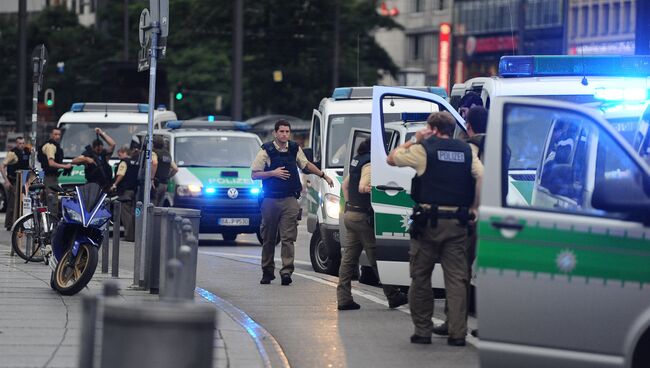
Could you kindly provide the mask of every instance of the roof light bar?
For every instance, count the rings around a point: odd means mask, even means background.
[[[409,122],[419,122],[426,121],[430,115],[432,113],[410,113],[406,112],[401,114],[399,119],[406,123]]]
[[[149,108],[148,104],[122,103],[94,103],[73,103],[71,107],[71,112],[120,112],[131,113],[135,112],[140,113],[149,113]]]
[[[499,63],[499,76],[504,77],[562,76],[605,76],[628,77],[646,77],[650,75],[650,56],[569,56],[565,55],[557,56],[542,55],[542,56],[502,56]]]
[[[216,121],[194,120],[174,120],[165,122],[165,129],[176,129],[187,128],[202,129],[233,130],[246,131],[250,130],[250,125],[244,122],[236,121]]]

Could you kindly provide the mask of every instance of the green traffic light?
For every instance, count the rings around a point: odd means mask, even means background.
[[[49,99],[46,101],[46,105],[49,107],[53,106],[53,100]]]
[[[180,100],[179,101],[183,99],[183,95],[182,92],[177,92],[175,96],[176,100]]]

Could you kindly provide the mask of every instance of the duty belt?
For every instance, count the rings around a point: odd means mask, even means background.
[[[364,213],[368,213],[369,214],[373,212],[372,208],[370,207],[365,207],[357,206],[353,205],[346,201],[345,206],[345,211]]]
[[[413,206],[413,213],[410,218],[412,220],[410,228],[410,233],[413,239],[417,239],[422,229],[429,225],[434,228],[437,227],[438,219],[457,219],[462,226],[466,226],[469,221],[473,219],[473,214],[470,213],[468,207],[459,207],[458,210],[454,211],[439,210],[437,205],[431,205],[431,208],[424,208],[419,205]]]

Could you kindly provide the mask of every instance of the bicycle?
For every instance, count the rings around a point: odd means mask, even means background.
[[[25,214],[16,221],[12,227],[12,237],[11,235],[12,248],[16,254],[27,262],[44,262],[48,265],[47,258],[51,252],[50,239],[53,230],[58,220],[54,215],[50,213],[48,207],[44,205],[41,199],[45,186],[36,169],[30,169],[35,177],[34,181],[29,185],[29,200],[23,204],[23,210],[30,213]]]

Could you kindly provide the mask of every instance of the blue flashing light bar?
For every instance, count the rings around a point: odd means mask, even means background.
[[[73,103],[71,107],[71,111],[74,112],[83,112],[84,110],[85,103]]]
[[[400,121],[401,120],[405,122],[419,122],[426,121],[431,113],[401,113]]]
[[[332,94],[332,98],[335,100],[339,100],[348,99],[351,97],[352,92],[352,88],[348,87],[338,87],[340,88],[335,88]]]
[[[216,188],[212,187],[206,187],[205,189],[205,193],[208,194],[212,194],[216,193]]]
[[[608,101],[629,101],[627,102],[636,101],[645,101],[648,97],[648,90],[641,88],[596,88],[594,92],[594,98],[599,100]]]
[[[251,188],[250,191],[251,194],[259,194],[260,192],[260,188],[254,187],[256,188]]]
[[[172,120],[174,121],[167,121],[165,127],[169,129],[178,129],[182,127],[182,121],[176,120]]]
[[[445,88],[437,86],[431,86],[428,91],[439,96],[443,98],[448,98],[448,95],[446,90],[445,89]]]
[[[149,105],[147,104],[138,104],[138,112],[143,113],[148,113],[149,111]]]
[[[506,77],[562,76],[603,76],[626,77],[648,77],[650,73],[650,56],[565,56],[551,56],[544,55],[540,56],[502,56],[499,63],[499,76]]]
[[[215,116],[213,115],[208,115],[207,120],[210,122],[214,122],[215,120]]]

